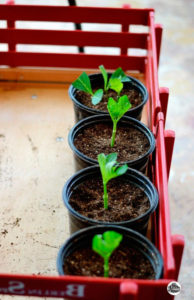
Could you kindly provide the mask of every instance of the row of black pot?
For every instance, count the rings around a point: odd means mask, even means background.
[[[163,264],[162,259],[160,254],[153,244],[145,237],[150,215],[156,210],[158,203],[158,195],[156,189],[152,183],[142,172],[145,172],[149,157],[155,148],[155,140],[153,135],[147,127],[137,119],[140,119],[143,107],[147,100],[148,96],[146,88],[136,79],[130,77],[131,82],[126,84],[132,85],[134,89],[138,89],[143,96],[142,106],[129,110],[128,115],[138,118],[136,119],[126,116],[120,120],[119,124],[130,128],[132,127],[142,132],[146,137],[149,142],[149,149],[144,155],[134,160],[128,161],[122,161],[121,164],[127,163],[129,167],[126,173],[122,177],[126,178],[133,185],[143,190],[149,200],[150,206],[146,212],[135,218],[126,221],[116,222],[107,222],[91,219],[82,215],[75,210],[70,203],[70,199],[73,192],[81,184],[85,181],[95,176],[100,176],[100,171],[97,160],[89,157],[78,150],[74,143],[74,139],[82,130],[95,124],[102,123],[112,124],[110,117],[106,113],[85,107],[76,98],[76,89],[71,86],[69,90],[70,96],[74,103],[75,118],[77,122],[71,130],[68,138],[69,144],[74,154],[75,168],[77,172],[67,181],[63,189],[63,201],[68,210],[71,236],[61,248],[58,255],[57,265],[58,271],[60,275],[65,275],[64,266],[64,262],[69,255],[81,247],[90,246],[93,235],[102,233],[107,230],[114,230],[123,234],[123,243],[138,250],[144,256],[149,260],[154,270],[155,275],[155,279],[161,278],[162,274]],[[95,81],[97,77],[102,82],[102,76],[98,74],[90,75],[92,87],[95,87]]]

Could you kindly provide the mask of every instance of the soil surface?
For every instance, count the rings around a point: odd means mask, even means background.
[[[145,279],[155,279],[155,273],[151,264],[148,259],[144,256],[137,250],[121,243],[120,245],[112,254],[109,261],[109,277],[114,278],[122,278]],[[91,276],[95,277],[99,276],[103,277],[103,259],[95,252],[89,247],[85,248],[81,248],[77,250],[68,256],[64,264],[63,268],[66,275]]]
[[[107,210],[104,209],[103,198],[103,188],[102,181],[101,177],[97,176],[86,180],[75,189],[72,194],[69,201],[70,205],[78,212],[83,215],[91,219],[100,220],[98,221],[115,222],[126,221],[137,217],[145,213],[150,207],[150,203],[148,198],[143,190],[129,182],[124,176],[114,179],[110,180],[107,186],[108,193],[109,199],[109,206]]]
[[[88,127],[78,133],[74,139],[74,143],[76,147],[80,152],[93,159],[97,160],[98,154],[102,153],[107,154],[115,152],[118,153],[118,162],[124,162],[129,161],[137,159],[142,156],[149,150],[150,144],[147,138],[143,133],[132,127],[128,127],[118,126],[116,134],[115,143],[114,147],[111,148],[110,145],[112,133],[112,124],[104,123],[98,123]]]
[[[89,108],[100,110],[105,112],[109,111],[107,109],[107,105],[109,97],[111,97],[115,99],[116,101],[118,96],[116,92],[110,89],[108,91],[104,93],[103,97],[100,103],[96,105],[93,105],[91,101],[92,96],[89,94],[83,91],[78,90],[76,93],[76,99],[81,103],[86,106],[91,107]],[[131,109],[141,104],[143,98],[141,93],[135,89],[129,89],[125,88],[121,91],[120,96],[125,95],[127,95],[132,105]],[[103,88],[103,86],[93,89],[93,92],[100,88]]]

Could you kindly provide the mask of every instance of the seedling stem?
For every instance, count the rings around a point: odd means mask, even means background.
[[[104,204],[104,209],[108,209],[108,196],[107,187],[107,183],[103,183],[104,192],[103,196]]]
[[[123,237],[122,234],[118,233],[114,231],[107,231],[102,234],[97,234],[93,237],[92,242],[92,249],[101,256],[104,260],[104,277],[109,277],[109,259],[112,253],[119,245],[122,240]]]
[[[107,155],[107,156],[103,153],[102,153],[98,155],[98,161],[100,168],[100,172],[101,170],[103,184],[104,192],[103,197],[104,205],[104,209],[107,210],[108,208],[108,198],[107,185],[109,181],[113,178],[115,178],[122,175],[127,171],[128,167],[126,164],[122,166],[119,166],[117,162],[117,153],[112,153]]]
[[[114,147],[115,140],[117,127],[117,122],[116,122],[114,123],[113,124],[113,130],[111,140],[111,147]]]
[[[108,100],[108,104],[107,105],[108,111],[113,122],[113,129],[112,134],[110,147],[114,147],[116,133],[117,127],[117,123],[128,110],[130,107],[131,109],[131,104],[129,100],[127,95],[124,95],[120,97],[119,96],[118,101],[117,101],[110,97]]]
[[[104,277],[109,277],[109,259],[108,258],[104,258]]]

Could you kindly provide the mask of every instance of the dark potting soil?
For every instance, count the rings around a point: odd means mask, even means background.
[[[145,279],[155,279],[155,273],[151,264],[147,258],[140,252],[134,248],[129,248],[129,245],[120,244],[120,245],[112,254],[109,261],[109,277],[114,278],[122,278]],[[89,247],[85,248],[81,248],[70,254],[65,261],[63,268],[66,275],[88,276],[92,276],[94,277],[99,276],[103,277],[103,259]]]
[[[101,221],[112,222],[117,222],[126,221],[137,217],[145,213],[149,209],[150,205],[149,199],[146,195],[143,190],[129,182],[130,181],[122,176],[115,179],[110,180],[107,186],[109,200],[108,201],[108,209],[106,210],[104,209],[103,198],[103,189],[102,180],[100,176],[96,176],[86,180],[77,187],[72,193],[69,202],[72,207],[78,212],[88,218],[97,220]]]
[[[76,147],[80,152],[93,159],[97,160],[98,154],[102,153],[107,154],[115,152],[118,153],[118,162],[124,162],[134,160],[144,155],[148,150],[150,146],[149,142],[147,138],[143,133],[136,129],[132,127],[128,127],[118,126],[116,134],[115,143],[114,147],[110,147],[111,138],[112,134],[112,124],[104,123],[98,123],[88,127],[78,133],[74,139],[74,143]]]
[[[76,99],[81,103],[84,105],[94,109],[100,110],[106,112],[107,112],[107,105],[109,97],[111,97],[115,99],[116,101],[118,96],[116,92],[110,89],[108,91],[104,93],[103,97],[100,103],[96,105],[93,105],[91,101],[92,96],[89,94],[83,91],[78,90],[76,94]],[[127,95],[132,105],[131,109],[141,104],[142,100],[142,94],[135,89],[129,89],[125,88],[121,91],[120,96],[125,95]],[[100,87],[93,89],[93,93],[94,92],[99,88],[103,88],[104,87]]]

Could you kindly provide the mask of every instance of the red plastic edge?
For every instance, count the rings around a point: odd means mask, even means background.
[[[135,297],[137,294],[139,300],[145,300],[145,295],[152,299],[152,295],[160,295],[164,298],[156,298],[159,299],[169,300],[166,288],[170,280],[129,280],[96,278],[71,276],[62,277],[52,277],[38,276],[20,275],[0,274],[0,293],[2,294],[35,296],[44,297],[64,297],[68,299],[76,299],[99,300],[99,298],[105,300],[109,299],[113,300],[124,299],[131,296]]]
[[[117,24],[124,24],[143,25],[148,26],[148,17],[150,12],[153,12],[153,9],[132,9],[114,8],[92,7],[61,6],[25,5],[12,5],[0,4],[0,19],[7,20],[5,19],[16,21],[16,20],[27,21],[47,21],[62,22],[85,23],[94,23]]]

